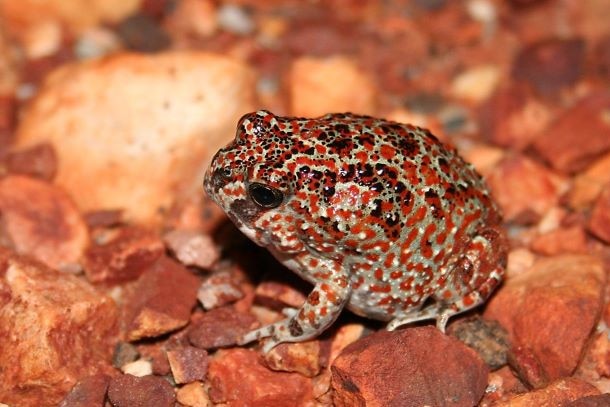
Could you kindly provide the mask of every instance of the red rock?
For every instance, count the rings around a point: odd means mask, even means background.
[[[365,336],[365,327],[361,324],[346,324],[337,329],[332,338],[328,358],[328,363],[331,364],[341,353],[346,347]]]
[[[488,183],[496,200],[503,211],[506,220],[522,223],[528,223],[537,220],[552,207],[556,205],[563,188],[564,180],[542,165],[522,155],[513,155],[504,159],[490,175],[488,179]]]
[[[168,381],[158,376],[150,376],[138,377],[127,374],[115,377],[110,383],[108,390],[108,398],[114,407],[174,407],[175,399],[174,389]]]
[[[572,85],[581,77],[584,62],[585,50],[585,42],[582,38],[566,39],[560,39],[552,38],[528,46],[517,55],[513,68],[513,77],[519,80],[527,81],[538,91],[544,94],[550,94],[558,92],[561,88]]]
[[[3,160],[7,173],[18,175],[24,175],[48,181],[51,181],[55,176],[57,164],[57,160],[54,148],[49,144],[44,143],[22,150],[11,151]]]
[[[251,350],[241,349],[232,349],[230,350],[219,350],[210,362],[208,375],[211,386],[209,393],[210,399],[215,403],[226,403],[227,407],[248,406],[300,406],[312,401],[312,385],[310,380],[297,373],[273,372],[259,363],[259,354]]]
[[[103,374],[97,374],[99,375],[90,376],[80,380],[72,389],[68,395],[63,399],[59,405],[59,407],[104,407],[107,389],[110,381],[110,377]]]
[[[456,338],[477,352],[477,353],[492,370],[495,370],[506,364],[506,359],[509,348],[508,338],[508,334],[497,321],[490,321],[476,316],[471,318],[455,320],[448,328],[448,334]]]
[[[16,123],[16,119],[17,105],[16,100],[13,96],[5,95],[0,95],[0,153],[3,153],[5,148],[11,144],[13,137],[14,128]],[[2,52],[2,39],[0,39],[0,52]],[[0,65],[0,71],[4,72]]]
[[[126,338],[131,341],[149,337],[159,336],[185,326],[189,321],[191,310],[196,305],[196,292],[201,280],[180,264],[166,257],[161,257],[145,271],[135,284],[132,291],[127,296],[124,307],[125,311]]]
[[[220,255],[219,249],[214,243],[210,236],[195,231],[185,230],[174,230],[164,235],[164,240],[168,247],[174,254],[178,261],[187,266],[195,266],[206,269],[210,269],[215,262],[219,259]]]
[[[234,345],[241,336],[258,326],[258,322],[254,316],[248,313],[239,312],[229,305],[211,310],[205,313],[189,327],[188,337],[191,343],[198,348],[207,349],[212,349]]]
[[[516,396],[505,401],[494,404],[494,407],[520,407],[543,406],[566,406],[570,402],[586,396],[598,395],[599,391],[595,387],[588,383],[576,378],[566,378],[557,381],[542,389]]]
[[[569,193],[569,205],[573,208],[579,210],[588,209],[599,195],[606,184],[610,184],[610,153],[606,153],[604,156],[597,160],[583,172],[578,174],[574,179],[572,188]]]
[[[590,232],[600,239],[610,244],[610,183],[608,183],[597,199],[588,222],[588,228]]]
[[[61,188],[36,179],[23,176],[13,175],[0,179],[0,210],[2,214],[3,228],[6,235],[16,252],[30,255],[50,266],[57,269],[75,264],[81,257],[88,243],[89,237],[87,228],[80,214],[71,199]]]
[[[206,390],[201,382],[193,382],[183,386],[178,389],[176,396],[178,402],[182,405],[189,407],[210,407],[212,404],[210,400]]]
[[[585,345],[597,321],[603,299],[603,288],[605,279],[603,262],[596,257],[584,255],[564,255],[538,260],[530,270],[507,280],[504,285],[488,303],[485,313],[486,318],[498,320],[509,332],[513,346],[512,365],[530,385],[542,386],[551,381],[568,376],[574,371],[581,357]]]
[[[549,123],[552,116],[549,108],[536,98],[528,87],[521,85],[516,85],[500,89],[480,108],[478,116],[481,127],[481,134],[495,144],[516,149],[523,149],[532,142]]]
[[[606,78],[610,78],[610,35],[605,35],[607,36],[602,37],[595,48],[595,66],[597,70],[601,77]]]
[[[243,273],[238,269],[236,265],[225,262],[219,265],[217,269],[204,280],[198,291],[197,297],[204,309],[208,310],[230,304],[244,297],[244,294],[241,289],[241,285],[243,278]]]
[[[167,352],[167,356],[175,382],[181,384],[204,380],[208,369],[208,353],[204,350],[188,346],[169,351]]]
[[[90,228],[109,227],[117,226],[125,222],[123,220],[123,215],[122,211],[117,209],[113,210],[109,209],[107,210],[90,211],[84,214],[85,220],[87,224]]]
[[[508,366],[505,366],[495,371],[490,373],[488,382],[489,382],[488,388],[484,397],[479,404],[481,406],[489,406],[501,400],[505,400],[519,394],[522,394],[528,391],[524,384],[515,376]]]
[[[264,356],[265,364],[271,369],[275,371],[296,372],[308,377],[313,377],[319,374],[321,370],[320,351],[320,342],[316,340],[297,343],[283,343],[277,346]]]
[[[286,307],[299,308],[304,303],[306,296],[299,291],[288,285],[273,281],[267,281],[259,284],[255,290],[255,302],[268,308],[279,311]]]
[[[581,225],[576,225],[568,227],[561,227],[535,237],[530,244],[531,249],[535,252],[549,256],[562,254],[575,253],[579,253],[584,254],[588,252],[586,233]]]
[[[554,168],[563,172],[576,172],[587,166],[598,157],[610,150],[610,121],[607,113],[610,108],[610,92],[602,92],[588,96],[560,115],[534,143],[533,147],[539,155],[551,164]]]
[[[66,273],[60,273],[37,262],[17,255],[0,247],[0,365],[2,369],[2,379],[0,383],[0,399],[4,403],[16,406],[56,406],[79,379],[110,368],[109,364],[112,346],[116,333],[117,310],[114,302],[81,279]]]
[[[151,361],[153,374],[160,376],[166,376],[170,374],[171,370],[167,356],[167,352],[165,348],[165,343],[156,341],[150,342],[145,341],[138,344],[137,348],[142,358]]]
[[[158,260],[165,253],[165,248],[161,239],[156,233],[137,226],[130,226],[106,232],[107,236],[100,235],[95,239],[100,242],[88,248],[82,262],[88,280],[93,283],[118,284],[137,279],[144,271]]]
[[[393,332],[379,331],[348,346],[335,360],[331,368],[335,403],[336,407],[376,405],[382,406],[425,405],[442,405],[469,406],[476,405],[483,395],[487,384],[488,368],[475,352],[457,340],[443,334],[434,327],[416,327]]]
[[[586,396],[570,402],[564,405],[566,407],[606,407],[610,405],[610,394],[606,393],[607,394],[594,395]]]

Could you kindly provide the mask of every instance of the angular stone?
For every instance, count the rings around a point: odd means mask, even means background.
[[[244,297],[244,294],[241,289],[241,283],[243,279],[243,272],[237,269],[237,265],[226,263],[220,263],[218,268],[204,280],[199,288],[197,296],[199,301],[204,309],[208,310],[230,304]]]
[[[81,257],[89,241],[89,234],[85,223],[70,197],[60,187],[29,177],[17,175],[13,175],[0,179],[0,209],[5,236],[11,243],[16,252],[30,255],[50,266],[57,269],[75,264]]]
[[[191,343],[195,346],[202,349],[212,349],[234,345],[241,336],[259,326],[258,322],[254,316],[248,313],[239,312],[234,307],[228,306],[219,308],[216,308],[204,313],[199,319],[195,320],[189,328],[188,337]]]
[[[569,203],[572,208],[579,210],[588,208],[596,199],[605,185],[610,183],[610,153],[607,153],[597,160],[584,171],[580,173],[575,177],[571,191],[569,193]]]
[[[610,405],[610,394],[606,393],[605,394],[595,395],[586,396],[575,400],[565,404],[565,407],[606,407]]]
[[[490,321],[479,317],[457,320],[448,327],[448,334],[456,338],[476,351],[479,355],[492,370],[495,370],[506,364],[509,349],[508,334],[502,326],[495,321]]]
[[[251,350],[241,349],[232,349],[230,350],[219,350],[210,362],[208,374],[211,385],[209,392],[210,399],[215,403],[225,403],[229,406],[241,406],[245,405],[260,406],[288,406],[293,405],[300,406],[312,401],[312,385],[310,380],[297,373],[273,372],[259,363],[259,354]]]
[[[564,179],[540,164],[523,155],[514,155],[503,159],[488,178],[488,183],[496,200],[503,211],[506,220],[522,223],[530,223],[536,221],[545,213],[558,202],[560,195],[565,188],[566,183]]]
[[[215,262],[219,259],[220,255],[219,249],[210,236],[195,231],[185,230],[174,230],[166,234],[163,238],[168,247],[179,261],[186,266],[196,266],[205,269],[210,269]]]
[[[586,255],[563,255],[538,260],[530,270],[507,280],[504,285],[490,301],[485,311],[485,318],[498,320],[509,332],[513,346],[513,358],[511,364],[527,383],[540,387],[554,380],[571,375],[580,360],[585,345],[596,323],[603,301],[603,291],[605,278],[603,261],[595,257]]]
[[[69,191],[83,211],[106,209],[124,209],[126,219],[142,224],[158,223],[177,200],[192,194],[200,194],[201,176],[212,155],[232,137],[238,117],[253,109],[254,77],[246,64],[219,55],[194,51],[176,51],[151,55],[120,53],[107,58],[64,65],[46,81],[30,104],[17,129],[16,146],[23,147],[43,142],[52,143],[58,154],[58,171],[55,181]]]
[[[516,79],[527,81],[538,91],[544,94],[552,94],[558,92],[561,88],[572,85],[581,77],[584,62],[585,50],[585,42],[582,38],[564,39],[557,39],[553,38],[530,45],[522,50],[517,56],[513,68],[513,75]]]
[[[597,237],[610,245],[610,183],[608,183],[599,196],[596,201],[590,216],[588,223],[588,230]]]
[[[322,58],[302,57],[294,61],[289,76],[291,114],[307,117],[317,117],[329,112],[348,111],[355,113],[370,114],[374,112],[375,97],[376,89],[372,81],[353,61],[343,57]]]
[[[175,399],[174,389],[168,381],[158,376],[152,376],[137,377],[128,374],[115,377],[109,384],[108,393],[108,398],[114,407],[174,407]]]
[[[299,308],[304,303],[306,296],[302,293],[289,285],[273,281],[267,281],[259,284],[255,290],[255,299],[256,303],[277,311],[280,311],[286,307]]]
[[[319,374],[321,369],[320,352],[320,342],[316,340],[297,343],[283,343],[277,346],[264,356],[265,363],[271,369],[276,371],[295,372],[299,373],[307,377],[313,377]]]
[[[53,147],[47,143],[43,143],[23,150],[17,150],[9,152],[2,160],[0,167],[4,165],[8,173],[16,175],[23,175],[48,181],[52,180],[56,174],[57,160],[55,151]]]
[[[382,406],[399,405],[439,405],[470,406],[476,405],[483,395],[487,384],[488,368],[475,352],[457,340],[443,334],[434,327],[416,327],[393,332],[379,331],[346,347],[331,366],[334,401],[337,407],[377,405]]]
[[[563,254],[576,253],[584,254],[589,251],[587,244],[587,237],[583,226],[578,225],[567,227],[560,227],[549,232],[536,236],[531,242],[530,247],[534,252],[549,256]]]
[[[581,170],[598,157],[610,150],[610,121],[609,117],[610,105],[610,92],[605,91],[593,94],[581,100],[572,107],[561,114],[533,144],[535,151],[556,169],[563,172],[575,172]]]
[[[106,235],[95,240],[103,240],[88,247],[82,262],[88,280],[93,283],[118,284],[137,279],[141,274],[164,254],[165,247],[159,235],[141,227],[131,226],[112,230]]]
[[[204,380],[208,369],[208,355],[205,350],[193,347],[184,347],[169,351],[168,350],[167,355],[174,379],[177,384],[181,384]]]
[[[17,406],[56,406],[79,379],[110,368],[111,345],[117,332],[117,310],[114,302],[81,279],[66,273],[60,273],[37,262],[18,256],[4,248],[0,248],[0,365],[2,369],[2,379],[0,383],[0,401]]]
[[[212,403],[210,400],[206,390],[201,382],[193,382],[185,385],[178,389],[176,396],[178,402],[182,405],[189,407],[212,407]]]
[[[567,406],[569,402],[574,401],[586,396],[598,395],[599,391],[595,387],[588,383],[576,378],[566,378],[557,381],[544,388],[513,397],[507,400],[496,403],[493,407],[521,407],[544,406]]]
[[[107,389],[110,381],[110,377],[104,374],[99,374],[81,379],[72,389],[68,395],[63,399],[59,405],[59,407],[104,407]]]
[[[128,294],[124,305],[126,332],[127,339],[132,341],[148,337],[155,337],[170,332],[186,325],[189,321],[191,310],[196,305],[196,292],[201,280],[180,264],[166,257],[161,257],[145,271],[135,284],[132,291]]]

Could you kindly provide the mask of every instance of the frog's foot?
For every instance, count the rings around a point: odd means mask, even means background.
[[[386,327],[387,330],[392,331],[401,326],[404,325],[425,320],[436,319],[439,313],[439,307],[437,303],[434,303],[429,305],[422,309],[417,308],[404,314],[398,316],[390,321]]]
[[[301,308],[297,312],[287,310],[289,317],[275,323],[260,328],[247,333],[238,340],[238,344],[244,344],[264,338],[268,338],[263,347],[263,352],[267,353],[278,344],[285,342],[300,342],[317,336],[334,322],[347,302],[351,291],[346,279],[342,278],[335,278],[333,282],[318,283],[314,288]]]

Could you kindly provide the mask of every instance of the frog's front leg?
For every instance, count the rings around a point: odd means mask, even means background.
[[[280,343],[287,342],[300,342],[317,336],[333,323],[349,300],[351,289],[347,269],[337,262],[330,260],[317,260],[319,264],[314,271],[310,272],[317,282],[306,300],[300,308],[294,312],[292,316],[277,322],[252,331],[244,335],[237,343],[243,344],[263,338],[268,338],[263,348],[264,354]]]

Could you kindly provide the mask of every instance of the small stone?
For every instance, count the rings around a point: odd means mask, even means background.
[[[333,401],[337,407],[376,405],[439,405],[472,406],[477,404],[484,394],[487,383],[488,369],[474,351],[455,339],[445,335],[433,327],[415,327],[394,332],[380,331],[372,334],[348,346],[335,360],[331,367],[332,383],[335,392]]]
[[[146,270],[134,285],[133,291],[126,296],[124,307],[126,330],[126,336],[128,340],[133,341],[144,338],[159,336],[185,326],[189,321],[191,310],[196,305],[196,292],[201,280],[180,264],[166,257],[161,257]]]
[[[140,359],[126,364],[121,367],[121,371],[126,374],[132,375],[138,377],[142,377],[147,376],[153,374],[152,362],[144,359]]]
[[[146,269],[156,262],[165,251],[165,247],[161,239],[156,233],[138,226],[130,226],[110,231],[108,236],[96,239],[100,242],[90,246],[87,250],[82,262],[88,280],[93,283],[118,284],[137,279]]]
[[[339,327],[332,338],[328,358],[328,364],[332,364],[334,360],[338,357],[345,348],[351,344],[364,337],[367,333],[364,326],[361,324],[346,324]]]
[[[240,312],[229,306],[213,309],[205,313],[189,327],[188,337],[191,343],[195,346],[202,349],[213,349],[235,345],[237,341],[241,336],[257,327],[259,325],[257,320],[251,314]]]
[[[211,0],[182,0],[176,4],[171,14],[165,18],[163,24],[166,29],[172,36],[175,43],[177,38],[187,37],[206,38],[212,36],[217,30],[218,26],[218,22],[216,10],[216,4]]]
[[[492,173],[488,176],[488,184],[503,212],[505,220],[520,223],[532,223],[538,220],[541,216],[558,203],[560,196],[567,186],[565,179],[554,173],[542,165],[522,155],[512,155],[503,159]]]
[[[504,328],[497,322],[483,319],[479,317],[475,317],[464,320],[459,320],[449,326],[448,333],[475,350],[478,354],[492,370],[496,370],[506,364],[507,360],[507,354],[509,350],[508,334]]]
[[[291,113],[298,116],[315,117],[331,112],[346,111],[363,114],[370,114],[374,112],[375,98],[376,89],[372,81],[352,60],[342,57],[322,58],[302,57],[294,61],[289,76],[289,81],[291,108]]]
[[[554,168],[565,173],[571,173],[581,170],[590,164],[594,160],[610,150],[610,92],[599,92],[586,97],[561,114],[533,144],[534,150]]]
[[[141,52],[158,52],[171,47],[171,39],[167,33],[161,28],[155,20],[150,17],[143,14],[134,14],[125,19],[117,26],[116,30],[118,35],[128,49]]]
[[[104,374],[100,374],[92,376],[86,377],[80,380],[72,389],[64,399],[60,402],[59,407],[104,407],[107,389],[110,381],[110,377]]]
[[[222,263],[217,270],[207,277],[199,287],[197,297],[204,309],[208,310],[230,304],[244,297],[244,294],[241,289],[240,284],[242,278],[234,265],[227,263]]]
[[[580,225],[576,225],[568,227],[561,227],[537,236],[531,241],[530,246],[534,252],[549,256],[555,255],[572,253],[577,254],[579,253],[584,254],[588,252],[587,239],[584,228]]]
[[[84,215],[85,221],[91,229],[96,228],[104,228],[115,227],[120,225],[124,223],[123,214],[122,210],[115,210],[110,209],[106,210],[102,210],[86,212]]]
[[[570,207],[579,210],[589,208],[601,192],[605,185],[610,183],[610,153],[607,153],[597,160],[584,171],[576,175],[569,196],[569,201]]]
[[[180,388],[177,392],[176,397],[178,402],[185,406],[190,407],[212,407],[212,404],[206,391],[204,387],[201,382],[193,382],[185,385]]]
[[[286,307],[299,308],[304,302],[306,298],[304,294],[288,285],[273,281],[265,281],[258,285],[255,290],[255,301],[256,303],[276,311],[280,311]]]
[[[226,31],[240,35],[247,35],[253,32],[255,28],[255,25],[253,19],[244,7],[234,4],[224,4],[217,10],[217,22],[219,27]]]
[[[306,377],[313,377],[319,374],[321,370],[320,357],[320,342],[316,340],[297,343],[283,343],[277,346],[264,356],[265,363],[271,369],[275,371],[296,372],[301,374]]]
[[[576,378],[566,378],[557,381],[544,388],[513,397],[505,401],[501,401],[495,404],[494,407],[520,407],[543,406],[567,406],[569,402],[573,401],[586,396],[594,395],[598,395],[599,391],[593,386],[586,382]]]
[[[30,255],[43,262],[50,267],[57,269],[71,265],[79,261],[88,243],[89,235],[85,223],[70,196],[60,187],[29,177],[18,175],[12,175],[0,179],[0,211],[2,215],[3,230],[16,252]]]
[[[607,394],[594,395],[586,396],[575,400],[565,404],[565,407],[606,407],[610,405],[610,394],[606,393]]]
[[[500,71],[498,67],[493,65],[483,65],[473,67],[461,73],[454,78],[450,86],[451,95],[456,98],[474,102],[481,102],[489,97],[494,91],[500,80]]]
[[[126,364],[137,360],[140,355],[136,347],[130,343],[124,342],[118,342],[115,347],[113,357],[113,366],[119,369]]]
[[[136,377],[131,375],[125,374],[111,380],[108,390],[108,398],[114,407],[174,407],[175,399],[174,389],[169,382],[162,378],[157,376],[152,376]]]
[[[219,250],[210,236],[195,231],[183,230],[174,230],[164,235],[164,240],[168,247],[179,261],[186,266],[196,266],[205,269],[210,269],[215,262],[219,260],[220,254]]]
[[[554,380],[571,375],[581,358],[584,348],[597,321],[597,317],[603,302],[604,263],[598,258],[587,255],[562,255],[538,260],[530,270],[519,275],[509,278],[488,304],[484,314],[486,318],[498,320],[509,333],[513,347],[511,365],[530,386],[541,387]]]
[[[597,237],[610,245],[610,183],[608,183],[597,199],[590,216],[588,224],[588,230]]]
[[[219,350],[210,362],[208,375],[211,386],[209,393],[210,399],[215,403],[225,403],[229,405],[276,406],[300,406],[312,401],[312,385],[310,380],[297,373],[275,372],[268,369],[259,363],[259,353],[251,350],[241,349],[231,349],[229,350]]]
[[[2,160],[7,172],[11,174],[19,175],[23,175],[48,181],[51,181],[54,177],[56,172],[57,160],[54,148],[50,144],[44,143],[25,149],[12,151]]]
[[[526,81],[532,85],[537,91],[543,94],[554,94],[564,87],[573,85],[582,75],[585,53],[585,40],[578,38],[573,39],[549,39],[528,46],[517,55],[513,68],[513,75],[516,79]]]
[[[208,353],[204,350],[189,346],[170,351],[167,352],[167,356],[175,382],[181,384],[204,380],[208,369]]]

